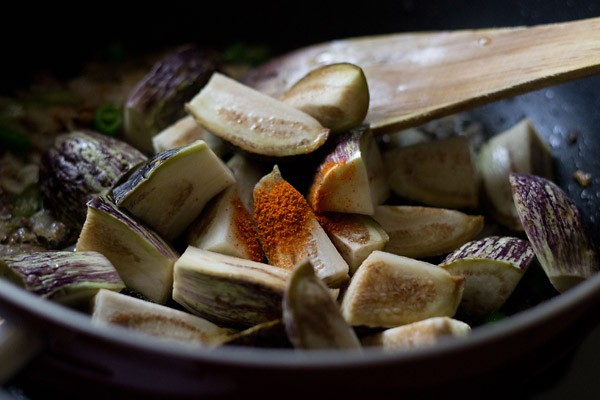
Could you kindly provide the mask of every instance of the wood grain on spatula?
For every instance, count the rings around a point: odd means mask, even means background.
[[[277,97],[309,71],[319,66],[339,62],[350,62],[362,67],[368,80],[371,100],[366,120],[374,130],[381,132],[401,129],[507,97],[591,75],[600,72],[600,17],[578,21],[523,27],[431,32],[404,33],[343,39],[302,48],[274,59],[257,68],[247,76],[245,83],[273,96]]]

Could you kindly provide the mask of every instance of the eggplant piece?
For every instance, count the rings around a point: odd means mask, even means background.
[[[390,192],[385,170],[379,149],[368,127],[363,126],[336,137],[336,144],[320,165],[311,185],[307,198],[314,211],[319,212],[340,212],[373,215],[375,205],[382,204],[389,196]]]
[[[280,100],[301,110],[314,117],[325,127],[330,129],[332,133],[344,132],[357,126],[362,123],[367,114],[369,106],[369,90],[366,78],[363,71],[359,66],[349,63],[338,63],[321,66],[311,71],[298,81],[281,96]]]
[[[340,254],[319,223],[316,216],[301,193],[282,177],[277,164],[271,172],[263,177],[256,185],[254,189],[254,217],[262,247],[268,260],[269,264],[285,269],[292,270],[299,261],[307,258],[311,260],[318,276],[329,286],[333,288],[339,287],[349,280],[349,266]]]
[[[124,134],[127,141],[137,148],[146,153],[152,153],[152,137],[186,115],[184,105],[206,84],[214,72],[220,68],[215,54],[207,50],[191,46],[185,46],[167,55],[156,63],[148,74],[133,88],[126,101],[124,112]]]
[[[577,206],[558,185],[548,179],[534,175],[519,173],[511,173],[509,177],[514,202],[523,227],[538,260],[552,284],[559,292],[563,292],[574,286],[598,272],[599,266],[599,259],[595,248],[588,234],[587,227]]]
[[[117,184],[135,169],[147,161],[147,157],[133,147],[121,140],[90,131],[78,131],[57,136],[52,146],[47,149],[42,156],[40,171],[40,187],[46,202],[57,216],[63,220],[76,230],[80,230],[85,220],[87,209],[86,204],[90,199],[98,195],[105,195]]]
[[[97,197],[88,202],[88,214],[82,230],[76,244],[77,251],[97,251],[107,257],[115,267],[129,289],[134,290],[154,302],[163,304],[167,302],[171,294],[173,283],[173,265],[180,255],[156,233],[120,209],[106,197]]]
[[[394,352],[429,347],[449,338],[460,338],[465,337],[471,333],[471,327],[466,323],[459,320],[447,317],[433,317],[401,326],[390,328],[378,333],[369,335],[361,338],[361,344],[365,347],[379,347],[385,352]]]
[[[452,275],[438,266],[426,262],[375,250],[365,260],[354,274],[343,297],[341,305],[342,313],[347,322],[353,326],[359,326],[391,328],[433,317],[454,316],[461,300],[464,287],[464,278]]]
[[[96,295],[94,299],[92,317],[92,325],[115,325],[158,338],[171,341],[210,348],[218,346],[229,339],[229,337],[238,332],[234,330],[220,327],[207,320],[173,308],[153,303],[126,295],[101,289]]]
[[[236,184],[240,198],[246,209],[252,214],[254,208],[253,195],[254,187],[258,181],[272,169],[274,165],[268,165],[268,167],[238,152],[233,155],[227,162],[227,165],[231,170],[236,180]]]
[[[244,206],[238,193],[237,186],[233,185],[226,189],[210,202],[190,228],[187,237],[187,244],[195,247],[241,258],[262,262],[266,260],[252,216]]]
[[[155,154],[178,147],[188,145],[198,140],[204,140],[214,153],[222,159],[227,156],[230,151],[228,146],[222,139],[208,131],[198,124],[193,117],[188,115],[172,124],[160,132],[152,138],[152,143]]]
[[[461,136],[453,137],[387,150],[382,153],[383,161],[387,171],[388,181],[392,192],[403,198],[431,206],[450,208],[477,208],[479,204],[479,179],[476,167],[476,159],[468,138]]]
[[[399,255],[416,258],[423,258],[437,256],[453,251],[467,242],[473,240],[482,230],[484,226],[484,217],[479,215],[471,215],[455,210],[432,207],[383,205],[376,207],[373,217],[390,236],[384,250]]]
[[[328,288],[316,275],[313,267],[309,260],[304,260],[295,266],[289,279],[283,297],[283,319],[288,337],[295,348],[304,349],[360,349],[361,345],[352,327],[348,325],[341,313],[338,303],[332,298]]]
[[[165,151],[156,155],[121,184],[113,190],[114,202],[153,229],[168,241],[174,240],[195,220],[206,204],[210,200],[224,189],[234,183],[235,179],[230,171],[208,146],[205,141],[199,140],[189,145]]]
[[[248,152],[265,156],[283,157],[310,153],[323,145],[329,136],[329,129],[325,128],[313,117],[293,107],[244,85],[219,73],[214,73],[207,85],[186,106],[187,111],[194,116],[199,123],[210,131],[236,146]]]
[[[326,232],[340,254],[348,264],[351,276],[372,251],[377,250],[383,250],[389,240],[389,236],[377,221],[369,216],[358,214],[336,213],[322,213],[317,215],[320,224]]]
[[[27,253],[11,256],[5,256],[0,259],[0,276],[37,295],[69,306],[80,306],[86,304],[102,288],[117,291],[122,290],[125,286],[116,269],[107,258],[98,252],[90,251],[82,252],[60,251],[43,251],[45,252]]]
[[[174,275],[173,299],[192,313],[222,326],[238,328],[247,328],[258,324],[280,319],[282,315],[282,297],[291,271],[269,265],[196,248],[189,246],[175,264]]]
[[[478,161],[486,207],[491,217],[501,224],[515,231],[524,231],[513,201],[509,176],[510,172],[518,172],[540,176],[552,180],[554,176],[551,151],[546,143],[541,138],[529,120],[524,119],[508,130],[493,137],[483,144],[479,154]]]
[[[465,285],[462,300],[459,307],[461,314],[479,318],[484,317],[500,309],[513,292],[534,259],[534,253],[528,241],[513,237],[493,236],[469,242],[450,254],[438,265],[454,275],[465,277]]]

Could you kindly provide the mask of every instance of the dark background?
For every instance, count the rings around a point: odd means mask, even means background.
[[[158,2],[154,5],[150,2],[110,1],[83,1],[76,6],[65,5],[60,2],[44,2],[34,5],[29,2],[4,3],[0,19],[0,33],[2,53],[2,87],[13,86],[41,66],[49,66],[61,71],[75,72],[82,61],[96,56],[110,44],[118,42],[130,51],[141,51],[167,45],[191,41],[212,46],[224,46],[233,42],[269,43],[277,52],[320,41],[352,36],[403,31],[472,28],[565,21],[600,14],[600,5],[597,1],[557,0],[501,0],[497,1],[475,0],[443,0],[357,1],[288,1],[274,2],[248,1],[235,3],[223,1],[202,1],[190,2],[174,1]]]

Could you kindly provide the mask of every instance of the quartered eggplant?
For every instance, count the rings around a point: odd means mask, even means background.
[[[186,105],[186,109],[204,127],[234,145],[245,151],[265,156],[282,157],[310,153],[323,145],[327,139],[330,131],[309,115],[283,102],[257,91],[219,73],[215,73],[205,87]]]
[[[378,347],[387,352],[391,352],[404,351],[412,349],[428,347],[449,338],[461,338],[471,334],[471,327],[467,324],[459,320],[448,317],[432,317],[423,320],[392,328],[385,329],[381,332],[369,335],[361,338],[361,344],[365,347]]]
[[[153,153],[152,138],[161,131],[185,116],[184,104],[188,101],[206,84],[213,73],[219,69],[218,60],[213,52],[193,46],[185,46],[170,53],[156,63],[148,74],[133,89],[126,100],[124,114],[125,139],[130,143],[145,153]]]
[[[342,315],[339,304],[332,298],[329,290],[322,280],[318,278],[309,259],[302,261],[295,266],[289,279],[283,298],[283,319],[288,337],[295,348],[306,349],[360,349],[361,345],[356,334],[351,326],[346,321]]]
[[[143,295],[151,301],[164,304],[169,300],[171,294],[173,281],[173,265],[180,255],[155,232],[119,208],[108,197],[97,197],[88,202],[87,217],[76,245],[77,251],[96,251],[102,254],[110,260],[117,270],[127,287]]]
[[[514,237],[489,236],[485,238],[468,242],[447,256],[439,265],[455,276],[463,276],[465,280],[464,292],[460,306],[461,312],[472,317],[484,317],[500,309],[513,292],[534,259],[534,253],[528,241]]]
[[[470,215],[456,210],[434,207],[391,205],[381,205],[376,207],[373,217],[390,237],[383,250],[399,255],[417,258],[424,258],[442,255],[454,250],[476,237],[482,230],[484,226],[484,217],[480,215]]]
[[[319,223],[318,219],[301,193],[282,177],[279,169],[276,165],[271,172],[263,177],[254,187],[254,219],[257,225],[258,235],[269,264],[290,270],[301,260],[309,258],[312,262],[318,276],[325,281],[327,285],[333,288],[339,287],[349,280],[349,266],[340,254]]]
[[[265,261],[265,256],[260,243],[256,226],[250,213],[243,204],[239,194],[237,185],[232,185],[215,197],[190,227],[187,234],[187,243],[192,246],[207,250],[260,262]]]
[[[188,145],[198,140],[204,140],[214,153],[222,158],[229,153],[229,147],[222,139],[208,131],[198,124],[192,116],[187,115],[164,129],[152,137],[152,145],[155,154],[178,147]]]
[[[369,106],[369,90],[366,78],[363,71],[359,66],[349,63],[334,63],[315,68],[297,82],[280,97],[282,101],[299,109],[314,117],[325,127],[330,129],[333,134],[346,131],[355,127],[362,123],[366,116]]]
[[[411,146],[395,148],[383,152],[383,160],[387,171],[390,188],[394,193],[403,198],[431,206],[451,208],[477,208],[479,204],[479,180],[475,155],[467,137],[460,136],[453,137],[415,144]]]
[[[588,234],[588,227],[584,224],[581,213],[575,204],[558,185],[546,178],[522,173],[511,173],[509,177],[516,209],[530,243],[537,258],[553,286],[560,292],[565,291],[598,272],[600,265],[598,255]]]
[[[374,207],[384,202],[389,197],[390,191],[385,170],[379,149],[368,127],[362,126],[334,138],[336,144],[320,164],[311,184],[307,198],[313,210],[317,212],[343,212],[370,215],[374,214]]]
[[[326,232],[340,254],[348,264],[350,273],[353,274],[363,261],[367,258],[369,254],[375,250],[383,250],[389,240],[389,236],[379,223],[370,216],[360,214],[342,213],[320,213],[316,215],[320,224]]]
[[[115,268],[107,258],[98,252],[90,251],[83,252],[61,251],[42,251],[44,252],[26,253],[0,258],[0,277],[5,278],[29,291],[46,298],[68,305],[80,306],[85,304],[101,289],[119,291],[126,288]]]
[[[291,271],[269,265],[188,246],[186,250],[175,263],[174,276],[173,299],[194,314],[223,326],[239,328],[248,328],[254,325],[280,319],[282,311],[282,297]]]
[[[133,174],[126,181],[114,188],[113,195],[116,204],[130,213],[153,229],[168,241],[174,240],[191,224],[200,213],[208,201],[235,181],[234,177],[222,160],[217,157],[204,141],[200,140],[191,144],[162,152],[156,155]]]
[[[464,277],[454,276],[438,266],[426,262],[381,251],[373,251],[355,272],[342,299],[342,313],[347,322],[353,326],[359,326],[391,328],[433,317],[454,316],[461,301],[464,287]]]
[[[209,321],[180,310],[146,301],[127,295],[103,289],[96,294],[93,302],[92,323],[96,325],[115,325],[119,326],[166,340],[206,347],[215,347],[226,341],[238,331],[222,328]]]
[[[490,215],[499,223],[515,231],[524,231],[513,200],[509,178],[510,172],[517,172],[536,175],[549,179],[553,179],[553,161],[549,146],[543,141],[529,119],[524,119],[506,131],[496,135],[485,142],[480,150],[478,161],[486,207]]]
[[[57,136],[53,144],[43,153],[40,170],[40,187],[44,195],[45,200],[53,211],[76,229],[81,229],[86,216],[86,203],[97,195],[105,195],[117,184],[130,173],[144,163],[148,159],[140,151],[123,141],[91,131],[77,131]]]

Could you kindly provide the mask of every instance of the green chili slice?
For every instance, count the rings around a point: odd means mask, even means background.
[[[123,120],[121,108],[115,106],[111,104],[106,104],[98,107],[94,115],[93,125],[95,130],[110,136],[115,136],[120,131]]]

